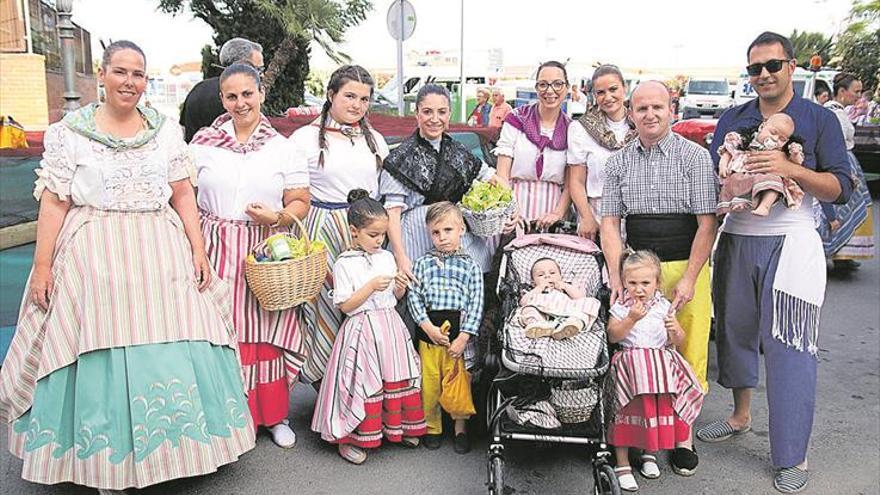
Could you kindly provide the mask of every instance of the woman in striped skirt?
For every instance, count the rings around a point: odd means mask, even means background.
[[[280,311],[264,311],[246,285],[244,270],[245,259],[258,244],[274,233],[289,232],[295,217],[304,218],[309,207],[308,172],[304,161],[295,156],[289,142],[274,129],[260,111],[264,97],[258,72],[250,65],[234,64],[224,70],[220,78],[220,98],[227,112],[216,119],[213,124],[198,131],[190,144],[198,174],[198,205],[201,211],[201,226],[211,264],[221,278],[233,287],[233,319],[237,332],[244,378],[248,393],[248,405],[255,425],[268,427],[276,444],[284,448],[294,447],[296,436],[288,424],[289,400],[288,392],[295,384],[304,359],[299,308]]]
[[[383,137],[369,126],[366,117],[374,88],[373,79],[365,69],[355,64],[339,67],[331,76],[327,88],[327,99],[317,120],[293,133],[290,138],[297,156],[304,157],[308,164],[311,199],[311,206],[306,223],[311,238],[322,241],[325,245],[331,267],[339,255],[349,247],[351,240],[346,214],[348,191],[360,188],[368,191],[372,197],[378,198],[378,179],[383,160],[389,151]],[[344,316],[333,303],[331,292],[333,287],[332,277],[328,277],[317,299],[302,306],[305,324],[304,343],[306,359],[300,378],[306,382],[315,382],[322,379],[335,338]]]
[[[448,127],[450,113],[449,94],[445,87],[429,84],[419,90],[416,100],[416,114],[418,129],[387,156],[380,179],[380,195],[384,197],[389,214],[389,243],[400,271],[412,278],[412,262],[434,248],[425,220],[427,209],[431,204],[442,201],[458,202],[470,187],[474,179],[497,181],[494,169],[485,164],[445,132]],[[462,238],[462,247],[485,272],[489,271],[493,252],[485,239],[466,233]]]
[[[493,152],[497,155],[497,175],[511,183],[519,209],[519,216],[526,221],[537,221],[539,227],[548,226],[569,216],[571,200],[565,186],[567,158],[567,135],[570,119],[561,109],[569,88],[565,66],[558,62],[551,61],[543,63],[538,69],[536,86],[538,102],[514,109],[505,119],[496,148]]]
[[[872,199],[861,166],[853,153],[855,129],[845,109],[856,102],[861,94],[862,84],[853,74],[841,72],[836,75],[834,81],[834,98],[824,106],[833,111],[838,118],[844,135],[854,188],[848,203],[840,205],[821,203],[817,213],[819,226],[818,230],[822,238],[826,257],[831,259],[835,269],[854,269],[858,267],[858,260],[873,259],[875,250],[873,228]]]
[[[44,153],[34,193],[40,204],[34,265],[12,345],[0,371],[0,418],[9,423],[8,439],[10,451],[23,460],[22,478],[44,484],[68,482],[97,488],[106,494],[132,487],[140,488],[173,479],[210,473],[254,447],[254,436],[240,375],[227,286],[212,273],[198,226],[198,214],[189,174],[191,160],[179,126],[152,109],[136,106],[147,85],[144,52],[130,41],[116,41],[106,48],[97,77],[106,91],[106,102],[71,112],[45,132]]]

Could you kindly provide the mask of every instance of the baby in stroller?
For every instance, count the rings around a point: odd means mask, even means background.
[[[609,442],[615,446],[617,466],[614,470],[623,491],[635,491],[639,489],[628,460],[628,448],[633,447],[643,449],[641,474],[648,479],[658,478],[660,474],[656,461],[655,451],[673,449],[673,468],[679,475],[690,476],[694,469],[687,469],[686,462],[676,462],[675,457],[687,457],[692,451],[690,429],[701,409],[703,401],[703,391],[691,367],[675,349],[685,338],[684,332],[670,308],[671,304],[660,292],[660,260],[652,251],[636,251],[623,257],[621,270],[625,285],[624,297],[611,307],[607,330],[609,342],[621,344],[622,348],[612,356],[609,374],[614,382],[616,412],[608,432]]]
[[[584,289],[563,281],[561,271],[557,262],[548,256],[537,260],[531,268],[531,280],[534,288],[522,296],[521,309],[518,316],[520,324],[525,328],[527,337],[532,338],[550,337],[557,340],[571,337],[585,328],[590,328],[598,315],[600,304],[596,298],[587,298]]]

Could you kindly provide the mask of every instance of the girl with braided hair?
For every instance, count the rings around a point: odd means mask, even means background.
[[[306,224],[311,239],[321,241],[327,246],[328,261],[332,266],[339,254],[348,249],[351,243],[349,224],[346,217],[348,209],[347,196],[352,189],[365,189],[373,199],[378,199],[378,180],[382,162],[389,152],[383,136],[370,127],[366,117],[375,87],[374,80],[362,66],[346,65],[339,68],[332,74],[328,83],[326,100],[318,119],[293,133],[290,138],[296,156],[304,157],[308,163],[311,205]],[[331,276],[316,299],[303,305],[305,324],[304,341],[305,363],[301,373],[302,381],[315,382],[322,378],[336,335],[345,317],[334,304],[331,293],[333,285]]]

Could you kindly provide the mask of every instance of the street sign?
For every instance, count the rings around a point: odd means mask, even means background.
[[[403,65],[403,41],[411,37],[414,31],[416,23],[416,18],[415,11],[411,3],[407,0],[394,0],[389,8],[386,19],[389,32],[396,41],[397,49],[398,113],[400,116],[404,116],[404,82],[405,84]]]
[[[414,8],[408,0],[395,0],[389,8],[386,19],[389,32],[394,39],[401,41],[408,39],[413,35],[416,24],[416,16]]]

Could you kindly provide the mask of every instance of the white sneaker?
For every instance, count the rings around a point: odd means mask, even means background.
[[[290,428],[288,420],[283,420],[282,422],[269,428],[274,442],[278,446],[286,449],[293,448],[296,442],[296,433]]]

